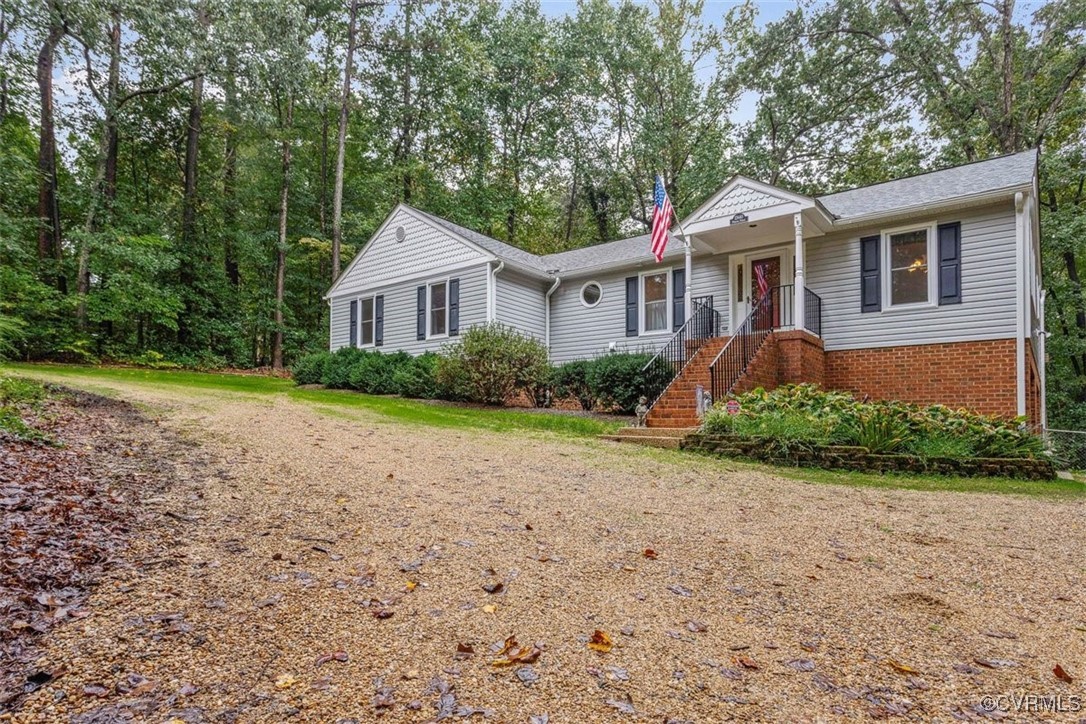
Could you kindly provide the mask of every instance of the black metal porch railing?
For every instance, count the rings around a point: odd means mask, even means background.
[[[720,313],[713,309],[713,296],[692,298],[692,313],[682,326],[642,369],[646,387],[646,395],[654,404],[678,376],[707,340],[720,335],[721,331]]]
[[[805,328],[817,336],[821,337],[822,329],[822,301],[821,297],[809,289],[805,288],[804,307],[804,324]]]
[[[771,333],[782,325],[782,314],[792,314],[786,309],[781,309],[780,301],[783,295],[779,291],[783,287],[774,287],[755,304],[753,309],[711,364],[709,368],[712,400],[716,403],[731,391]]]

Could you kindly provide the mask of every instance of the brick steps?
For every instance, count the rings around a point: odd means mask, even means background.
[[[700,423],[696,413],[695,391],[698,384],[708,391],[711,385],[709,371],[709,365],[728,341],[728,337],[718,337],[706,341],[697,351],[678,378],[674,380],[650,411],[646,421],[648,428],[657,429],[697,427]]]

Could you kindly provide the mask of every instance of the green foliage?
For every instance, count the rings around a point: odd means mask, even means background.
[[[353,365],[364,357],[367,353],[360,349],[352,347],[343,347],[330,354],[322,367],[320,379],[321,384],[333,389],[350,389],[350,371]]]
[[[443,395],[435,380],[435,371],[438,360],[438,354],[428,352],[412,358],[400,366],[393,374],[393,386],[397,393],[405,397],[424,399],[437,399]]]
[[[333,355],[328,352],[317,352],[300,357],[291,367],[292,378],[297,385],[321,384],[325,366]]]
[[[5,433],[18,440],[41,442],[47,442],[47,436],[27,423],[24,418],[27,414],[38,410],[46,395],[44,387],[39,383],[28,380],[10,377],[0,377],[0,433]]]
[[[556,367],[552,375],[552,379],[554,395],[558,398],[574,398],[579,402],[583,410],[590,411],[595,407],[596,397],[588,379],[589,371],[593,365],[593,360],[575,360]]]
[[[25,335],[26,324],[21,319],[0,314],[0,361],[7,359],[17,352],[17,343],[22,340]]]
[[[407,353],[401,352],[390,354],[384,354],[378,351],[366,351],[361,357],[352,364],[348,373],[348,379],[350,388],[363,393],[381,395],[396,394],[398,390],[395,385],[394,376],[397,370],[409,363],[412,358]]]
[[[658,396],[664,385],[651,371],[642,371],[646,364],[652,359],[652,355],[640,353],[619,353],[615,352],[597,358],[591,361],[586,374],[586,381],[591,392],[602,408],[632,415],[640,397],[645,396],[650,402]]]
[[[770,392],[760,388],[738,397],[740,413],[729,416],[722,402],[708,412],[703,422],[703,431],[716,434],[732,433],[748,437],[762,437],[784,443],[798,442],[862,446],[878,454],[905,453],[926,457],[971,457],[1035,458],[1047,455],[1043,440],[1025,428],[1022,420],[984,416],[939,405],[924,406],[882,401],[860,402],[845,393],[820,390],[817,385],[784,385]]]
[[[547,349],[540,341],[500,322],[471,328],[462,334],[460,340],[444,346],[435,368],[435,380],[453,398],[484,404],[501,405],[518,392],[528,392],[546,384],[550,371]]]

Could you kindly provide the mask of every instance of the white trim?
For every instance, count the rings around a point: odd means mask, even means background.
[[[881,268],[886,271],[882,275],[882,311],[887,312],[907,311],[938,306],[937,275],[933,273],[933,264],[938,259],[936,246],[938,221],[933,221],[927,223],[896,227],[882,230],[880,241],[881,245],[880,254]],[[927,278],[927,297],[926,301],[895,304],[892,301],[892,286],[893,270],[891,266],[891,236],[922,230],[926,232],[927,250],[926,270]]]
[[[750,313],[749,302],[754,279],[752,265],[753,260],[777,256],[780,260],[780,285],[794,284],[795,272],[794,246],[783,245],[742,251],[728,255],[729,273],[729,331],[733,334]],[[739,286],[736,271],[741,267],[744,278],[743,284]],[[743,297],[741,301],[736,299],[736,291]],[[740,305],[743,309],[740,314]]]
[[[547,291],[545,295],[545,342],[548,352],[548,358],[550,358],[551,338],[551,298],[560,285],[562,281],[561,277],[556,276],[552,285]]]
[[[357,298],[358,306],[357,335],[357,348],[361,349],[376,348],[376,306],[375,301],[377,295],[371,294],[368,296],[361,296]],[[363,302],[367,300],[371,302],[371,315],[372,335],[373,339],[368,344],[364,342],[363,333]]]
[[[496,295],[495,286],[495,281],[493,277],[493,262],[487,262],[486,269],[487,286],[486,291],[486,309],[485,318],[488,325],[494,321],[493,315],[494,313],[494,300]]]
[[[603,285],[594,279],[590,279],[582,284],[578,294],[578,298],[582,306],[589,309],[597,307],[603,299],[604,294],[603,289]],[[591,304],[586,303],[584,299],[584,289],[590,285],[595,285],[599,291],[599,297],[595,303]]]
[[[439,339],[445,339],[449,337],[449,319],[450,305],[449,284],[452,278],[447,276],[442,279],[440,278],[427,282],[426,287],[426,340]],[[431,330],[432,306],[432,286],[445,284],[445,332],[440,334],[433,334]]]
[[[655,336],[666,334],[671,334],[673,329],[672,287],[673,281],[673,267],[667,267],[644,271],[639,274],[638,315],[638,337]],[[666,326],[662,329],[649,331],[645,329],[645,277],[658,275],[664,273],[666,280],[665,307],[666,311]]]
[[[497,289],[498,285],[497,276],[505,269],[506,263],[504,260],[500,260],[496,267],[491,270],[488,262],[488,285],[487,316],[488,322],[492,322],[497,321],[498,313]]]

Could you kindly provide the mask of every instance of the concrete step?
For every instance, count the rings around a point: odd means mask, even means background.
[[[617,431],[614,435],[626,437],[659,436],[667,435],[681,438],[697,430],[697,426],[689,426],[687,427],[667,427],[645,428],[632,427],[624,428]]]

